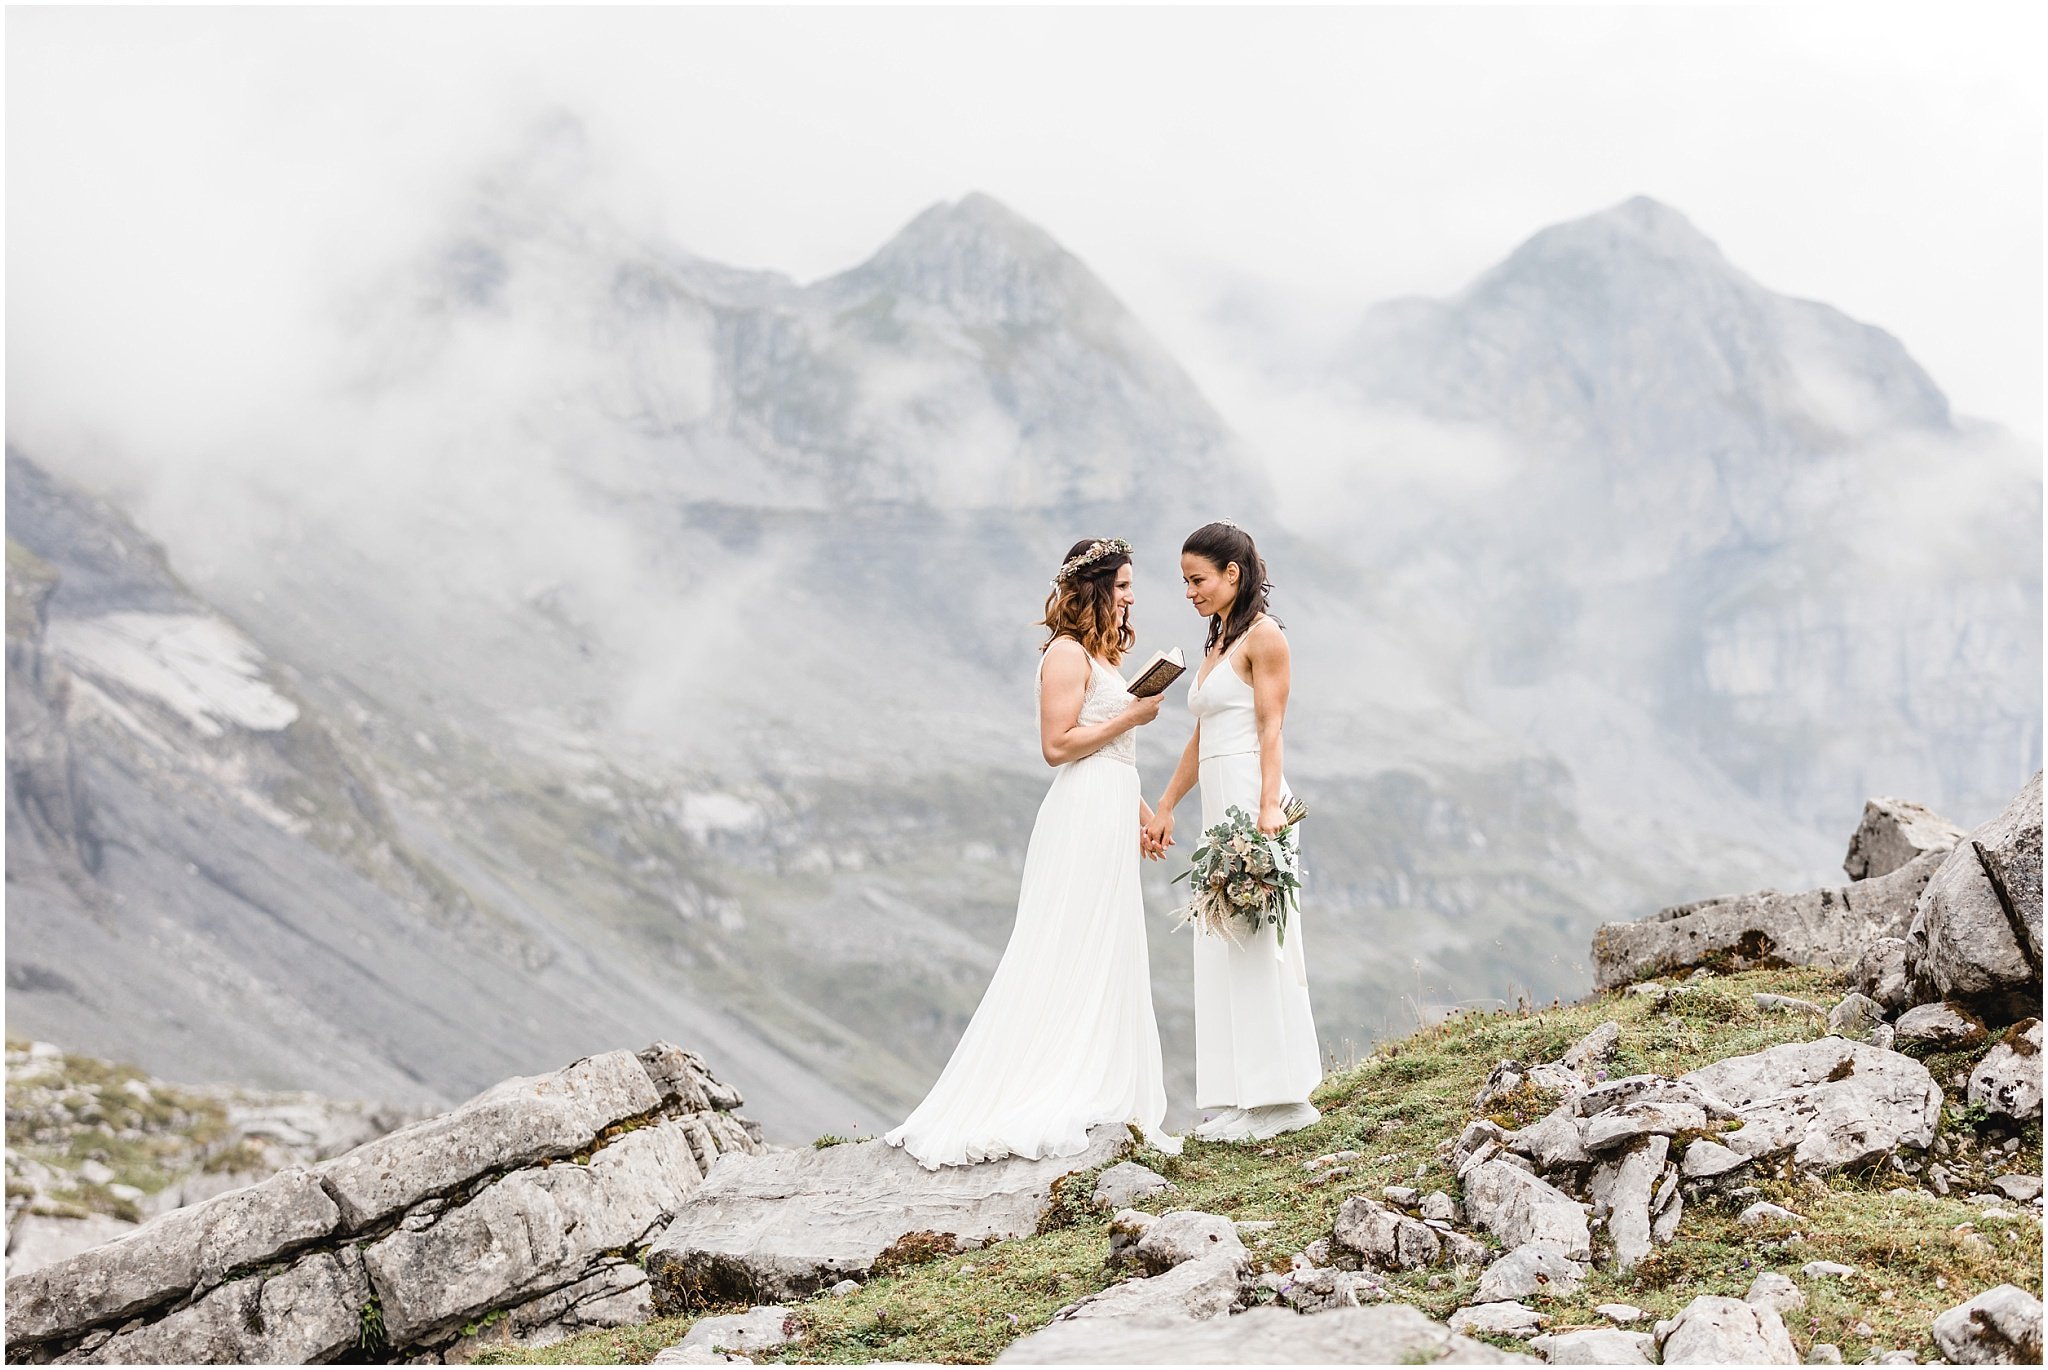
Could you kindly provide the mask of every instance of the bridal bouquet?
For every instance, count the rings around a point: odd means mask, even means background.
[[[1225,820],[1205,831],[1188,868],[1172,881],[1191,880],[1189,904],[1178,911],[1181,927],[1192,924],[1237,943],[1269,923],[1274,926],[1279,944],[1284,945],[1287,912],[1294,904],[1300,883],[1293,829],[1306,814],[1306,805],[1292,797],[1282,810],[1288,825],[1273,837],[1260,832],[1255,818],[1234,805],[1227,808]]]

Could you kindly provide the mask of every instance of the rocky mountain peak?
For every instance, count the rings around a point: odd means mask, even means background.
[[[836,293],[866,294],[880,289],[945,309],[970,324],[1048,326],[1079,306],[1085,310],[1122,310],[1090,271],[1043,229],[985,193],[975,192],[949,203],[939,203],[923,211],[868,260],[824,285]]]

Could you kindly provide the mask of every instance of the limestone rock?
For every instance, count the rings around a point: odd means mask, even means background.
[[[1738,1222],[1745,1226],[1795,1226],[1805,1221],[1801,1215],[1774,1203],[1760,1201],[1749,1206],[1738,1215]]]
[[[2043,1194],[2043,1177],[2036,1174],[2014,1174],[1998,1175],[1991,1182],[1991,1187],[2007,1198],[2020,1203],[2031,1203]]]
[[[1295,1270],[1286,1275],[1271,1273],[1261,1276],[1260,1283],[1274,1289],[1277,1301],[1304,1314],[1327,1312],[1337,1308],[1361,1306],[1385,1298],[1386,1290],[1381,1278],[1371,1272],[1328,1269]]]
[[[913,1232],[950,1234],[962,1247],[1029,1234],[1035,1229],[1056,1178],[1108,1162],[1128,1133],[1121,1126],[1092,1132],[1088,1149],[1076,1156],[1031,1160],[1019,1158],[927,1172],[914,1158],[882,1141],[754,1155],[723,1155],[645,1257],[656,1309],[665,1314],[721,1300],[771,1302],[801,1298],[848,1278],[865,1278],[882,1252]]]
[[[2021,1288],[2003,1283],[1938,1316],[1932,1324],[1933,1337],[1948,1362],[1956,1364],[2041,1364],[2043,1359],[2042,1301]]]
[[[1911,971],[1921,998],[1957,1000],[1995,1024],[2039,1013],[2042,994],[2041,776],[2038,771],[1999,817],[1968,835],[1944,860],[1922,894],[1907,935]]]
[[[1809,1279],[1825,1277],[1841,1278],[1855,1273],[1857,1267],[1850,1264],[1821,1260],[1809,1262],[1801,1268],[1801,1275]]]
[[[1099,1207],[1119,1210],[1133,1207],[1139,1200],[1176,1189],[1172,1183],[1148,1168],[1127,1160],[1109,1168],[1098,1178],[1093,1194],[1093,1201]]]
[[[660,1107],[663,1096],[634,1052],[619,1050],[581,1059],[554,1073],[504,1080],[454,1110],[415,1122],[319,1165],[315,1171],[339,1204],[346,1229],[355,1231],[495,1170],[569,1155],[588,1147],[605,1127]]]
[[[1787,1276],[1774,1272],[1760,1272],[1755,1278],[1745,1296],[1745,1302],[1770,1307],[1782,1317],[1805,1308],[1807,1300],[1804,1292]]]
[[[1594,1311],[1607,1318],[1619,1326],[1626,1326],[1642,1320],[1647,1315],[1643,1310],[1632,1305],[1609,1303],[1595,1306]]]
[[[1174,1320],[1195,1321],[1223,1317],[1246,1302],[1252,1287],[1252,1276],[1241,1249],[1235,1253],[1225,1251],[1184,1261],[1157,1275],[1126,1280],[1068,1306],[1055,1315],[1055,1321],[1106,1319]]]
[[[2041,1117],[2043,1098],[2041,1057],[2042,1027],[2038,1018],[2016,1025],[1974,1068],[1969,1078],[1967,1098],[1970,1103],[1983,1105],[1990,1112],[2024,1123]]]
[[[1658,1100],[1640,1100],[1606,1110],[1585,1120],[1582,1135],[1586,1150],[1595,1153],[1612,1150],[1645,1136],[1656,1135],[1667,1139],[1680,1132],[1699,1130],[1708,1121],[1704,1109],[1693,1103]]]
[[[1489,1230],[1509,1249],[1536,1240],[1555,1242],[1572,1259],[1590,1259],[1590,1240],[1585,1210],[1578,1202],[1545,1181],[1498,1160],[1486,1160],[1464,1174],[1464,1202],[1472,1222]]]
[[[1730,1102],[1744,1125],[1718,1139],[1725,1147],[1752,1160],[1791,1152],[1795,1166],[1818,1174],[1878,1162],[1900,1148],[1924,1149],[1932,1143],[1943,1094],[1923,1065],[1901,1054],[1831,1036],[1809,1042],[1784,1044],[1709,1065],[1680,1077]]]
[[[1545,1362],[1554,1365],[1620,1365],[1653,1364],[1654,1339],[1651,1334],[1608,1328],[1593,1328],[1564,1333],[1540,1335],[1529,1343]]]
[[[1828,1016],[1828,1030],[1832,1034],[1860,1042],[1868,1042],[1875,1031],[1884,1025],[1886,1011],[1876,1000],[1862,993],[1851,993],[1837,1003]]]
[[[1422,1199],[1419,1211],[1425,1221],[1458,1222],[1463,1220],[1462,1206],[1449,1195],[1441,1191],[1433,1191]]]
[[[1551,1321],[1549,1315],[1538,1313],[1517,1301],[1481,1303],[1455,1310],[1446,1322],[1452,1332],[1466,1334],[1479,1333],[1520,1337],[1532,1337]]]
[[[359,1255],[347,1248],[311,1253],[280,1274],[239,1279],[220,1286],[191,1305],[131,1331],[118,1332],[78,1359],[90,1364],[183,1364],[208,1363],[303,1364],[329,1360],[356,1346],[360,1334],[359,1311],[371,1294]]]
[[[681,1206],[700,1178],[686,1129],[672,1119],[629,1132],[593,1154],[588,1165],[564,1163],[515,1171],[489,1186],[468,1203],[440,1212],[432,1223],[416,1230],[402,1226],[367,1246],[364,1258],[370,1277],[381,1294],[386,1333],[393,1345],[405,1346],[440,1329],[572,1280],[605,1252],[635,1247],[649,1239]]]
[[[1791,996],[1765,992],[1757,992],[1752,995],[1752,1000],[1759,1010],[1770,1012],[1791,1012],[1808,1013],[1824,1019],[1827,1015],[1827,1011],[1811,1001]]]
[[[1589,1089],[1573,1104],[1580,1116],[1587,1119],[1628,1106],[1657,1103],[1696,1107],[1710,1120],[1728,1120],[1736,1116],[1731,1104],[1687,1078],[1671,1079],[1655,1074],[1639,1074],[1608,1080]]]
[[[1372,1307],[1340,1308],[1308,1319],[1282,1308],[1254,1307],[1235,1317],[1190,1321],[1099,1319],[1058,1321],[1013,1343],[996,1359],[999,1364],[1230,1364],[1317,1363],[1333,1364],[1502,1363],[1531,1361],[1454,1333],[1412,1306],[1381,1303]]]
[[[780,1305],[754,1306],[743,1314],[717,1316],[698,1320],[678,1345],[678,1349],[726,1352],[751,1356],[756,1353],[776,1348],[793,1339],[790,1310]]]
[[[1189,1261],[1223,1255],[1242,1262],[1247,1258],[1246,1250],[1230,1218],[1192,1210],[1180,1210],[1166,1213],[1147,1225],[1132,1250],[1135,1263],[1149,1274],[1157,1275]]]
[[[1503,1255],[1487,1268],[1473,1297],[1473,1303],[1513,1301],[1538,1295],[1567,1296],[1575,1292],[1586,1275],[1586,1267],[1568,1257],[1562,1248],[1548,1242],[1529,1242]]]
[[[1846,886],[1794,893],[1770,890],[1668,908],[1640,921],[1608,923],[1596,931],[1593,943],[1596,989],[1614,989],[1650,977],[1716,960],[1738,969],[1767,964],[1816,965],[1847,971],[1855,967],[1867,946],[1878,937],[1905,935],[1921,893],[1946,856],[1931,851],[1893,872]]]
[[[1896,1046],[1901,1049],[1914,1045],[1925,1045],[1941,1051],[1972,1047],[1984,1041],[1989,1033],[1981,1020],[1961,1006],[1945,1002],[1920,1005],[1907,1010],[1895,1022]]]
[[[51,1339],[122,1319],[215,1283],[233,1269],[279,1256],[331,1233],[340,1215],[313,1172],[295,1166],[255,1185],[223,1194],[201,1204],[160,1215],[117,1240],[6,1281],[6,1341],[8,1346]]]
[[[1609,1020],[1602,1023],[1564,1053],[1559,1062],[1565,1067],[1585,1075],[1605,1066],[1611,1061],[1619,1040],[1620,1026],[1617,1021]]]
[[[1799,1356],[1777,1310],[1725,1296],[1705,1295],[1695,1298],[1671,1320],[1657,1323],[1654,1335],[1662,1362],[1669,1364],[1799,1364]]]
[[[1345,1201],[1333,1221],[1331,1236],[1333,1243],[1381,1269],[1411,1269],[1433,1264],[1440,1256],[1442,1243],[1438,1233],[1427,1224],[1397,1212],[1372,1199],[1359,1196]]]
[[[1587,1164],[1591,1159],[1581,1135],[1580,1125],[1570,1104],[1565,1104],[1516,1133],[1509,1144],[1514,1151],[1530,1158],[1539,1171],[1547,1172],[1563,1167]]]
[[[89,1213],[76,1217],[62,1217],[27,1210],[14,1216],[6,1231],[6,1278],[15,1279],[136,1231],[140,1224],[98,1213]]]
[[[1652,1135],[1620,1156],[1601,1163],[1588,1182],[1588,1194],[1592,1198],[1594,1216],[1605,1219],[1617,1269],[1627,1270],[1651,1252],[1652,1237],[1650,1208],[1655,1185],[1662,1175],[1670,1141],[1664,1135]]]
[[[1681,1173],[1686,1179],[1709,1178],[1726,1173],[1748,1163],[1750,1158],[1708,1138],[1697,1138],[1688,1145],[1681,1163]]]
[[[1853,882],[1885,875],[1928,853],[1948,853],[1965,835],[1962,829],[1924,806],[1908,801],[1886,797],[1867,800],[1862,819],[1850,842],[1843,868]]]
[[[1913,990],[1909,962],[1910,945],[1904,937],[1884,937],[1873,940],[1858,961],[1852,978],[1857,990],[1882,1006],[1888,1012],[1895,1013],[1912,1004]]]

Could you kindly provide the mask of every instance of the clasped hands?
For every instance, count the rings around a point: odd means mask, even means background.
[[[1140,842],[1141,855],[1146,859],[1158,861],[1166,859],[1166,850],[1173,845],[1172,834],[1174,824],[1171,811],[1155,813],[1150,817],[1141,821]]]

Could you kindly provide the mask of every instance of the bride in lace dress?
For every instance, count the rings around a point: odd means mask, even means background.
[[[1044,621],[1051,635],[1041,654],[1036,683],[1042,753],[1056,773],[1030,833],[1013,932],[991,983],[937,1083],[908,1119],[885,1136],[930,1169],[1009,1157],[1071,1156],[1084,1150],[1092,1126],[1129,1122],[1152,1144],[1176,1153],[1180,1143],[1162,1131],[1166,1103],[1159,1036],[1152,1003],[1139,871],[1144,825],[1152,815],[1141,794],[1135,763],[1135,729],[1157,718],[1161,698],[1135,699],[1114,667],[1134,640],[1128,619],[1133,600],[1129,545],[1120,540],[1086,540],[1073,547],[1048,599]]]

